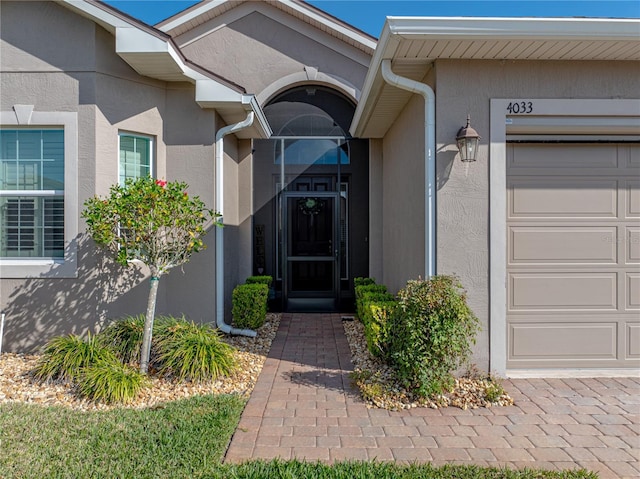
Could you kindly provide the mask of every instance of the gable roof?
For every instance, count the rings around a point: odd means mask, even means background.
[[[136,71],[141,75],[168,82],[185,81],[195,84],[195,101],[203,108],[215,108],[228,125],[244,120],[248,111],[253,111],[256,119],[251,127],[236,133],[239,138],[250,137],[266,138],[271,135],[271,129],[254,95],[250,95],[240,86],[187,60],[175,44],[170,36],[98,0],[57,0],[59,4],[97,23],[115,36],[116,42],[116,53]]]
[[[433,63],[439,59],[522,60],[605,60],[640,61],[640,19],[537,18],[406,17],[387,17],[381,36],[371,62],[350,130],[352,135],[377,138],[383,136],[405,106],[412,93],[386,84],[382,78],[381,65],[384,59],[392,60],[394,72],[421,82]]]
[[[258,2],[247,0],[205,0],[157,24],[156,28],[169,34],[174,38],[245,3],[255,3],[268,4],[290,15],[367,54],[371,56],[376,46],[376,39],[368,34],[329,14],[301,0],[264,0]]]

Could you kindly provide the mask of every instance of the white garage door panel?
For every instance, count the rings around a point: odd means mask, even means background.
[[[640,325],[636,324],[627,324],[627,353],[626,355],[628,359],[640,359]]]
[[[574,147],[575,155],[567,156],[558,150],[557,145],[551,144],[549,145],[539,144],[537,145],[521,145],[514,152],[510,159],[509,168],[539,168],[543,167],[552,169],[581,167],[587,165],[591,168],[616,168],[618,165],[618,150],[616,146],[607,144],[599,145],[578,145]]]
[[[617,182],[613,180],[600,180],[573,178],[569,179],[554,179],[546,177],[535,177],[528,179],[512,179],[508,184],[510,195],[510,218],[527,217],[536,217],[540,218],[559,217],[613,218],[617,216]]]
[[[507,301],[508,369],[563,368],[639,368],[640,363],[640,145],[636,143],[608,144],[545,143],[531,144],[518,143],[507,146]]]
[[[508,276],[511,288],[509,311],[546,310],[550,311],[565,310],[617,310],[617,275],[613,273],[519,273]]]
[[[627,203],[627,207],[626,218],[636,218],[640,217],[640,182],[628,181],[626,182],[627,196],[628,200]]]
[[[626,235],[626,264],[640,264],[640,228],[634,227],[628,227],[626,230],[627,234]]]
[[[627,294],[626,310],[640,310],[640,273],[627,273],[626,277],[627,289],[626,287]]]
[[[640,168],[640,148],[635,148],[632,146],[625,148],[624,146],[620,146],[620,151],[626,150],[627,166],[629,168],[635,169]]]
[[[576,323],[556,323],[556,324],[534,323],[519,323],[511,325],[512,350],[510,355],[512,359],[552,359],[556,358],[575,359],[616,359],[617,323],[591,323],[587,325]]]
[[[606,227],[568,227],[551,226],[547,227],[510,227],[512,250],[511,264],[530,263],[565,264],[576,263],[594,263],[613,264],[617,263],[617,230],[616,226]]]

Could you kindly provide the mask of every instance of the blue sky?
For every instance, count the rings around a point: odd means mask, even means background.
[[[520,17],[526,16],[535,17],[594,17],[617,18],[640,18],[640,0],[496,0],[492,1],[478,0],[311,0],[307,2],[378,38],[387,15],[438,16],[460,16],[503,17],[507,16]],[[190,0],[109,0],[105,2],[147,23],[152,25],[198,2]]]

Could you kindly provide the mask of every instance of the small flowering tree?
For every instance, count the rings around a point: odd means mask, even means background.
[[[211,210],[196,196],[190,198],[186,191],[187,185],[182,182],[169,182],[146,177],[135,180],[127,180],[124,186],[116,185],[111,187],[109,196],[105,198],[94,197],[85,202],[82,217],[87,221],[87,231],[97,244],[111,251],[115,256],[117,262],[126,267],[136,260],[149,267],[151,277],[141,353],[140,371],[146,374],[148,369],[159,278],[171,269],[187,262],[192,254],[205,248],[202,237],[205,233],[205,225],[219,216]]]

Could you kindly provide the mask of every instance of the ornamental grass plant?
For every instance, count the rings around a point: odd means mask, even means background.
[[[32,372],[36,379],[44,381],[55,379],[67,380],[77,385],[79,394],[91,400],[108,403],[128,403],[135,399],[142,389],[150,385],[148,376],[131,368],[139,362],[145,315],[125,317],[115,321],[97,335],[89,335],[86,340],[76,335],[54,337],[46,346],[43,355]],[[235,348],[223,342],[217,330],[209,325],[190,322],[183,317],[161,316],[154,322],[153,342],[151,351],[152,371],[161,375],[172,376],[179,381],[201,382],[214,380],[220,376],[230,374],[236,369]]]
[[[228,375],[234,371],[236,366],[233,353],[235,349],[222,341],[217,330],[206,324],[198,324],[183,320],[171,325],[166,325],[166,329],[158,334],[156,345],[158,367],[161,374],[172,375],[180,381],[186,381],[201,382],[209,380],[214,380],[220,376]]]
[[[54,337],[45,346],[43,355],[32,372],[37,379],[43,381],[58,380],[75,380],[80,374],[82,370],[99,362],[118,362],[117,358],[113,351],[101,343],[95,335],[89,335],[86,340],[77,335],[72,335]]]
[[[113,403],[120,403],[124,404],[129,403],[135,399],[143,388],[149,386],[150,381],[147,376],[127,365],[117,361],[103,361],[83,369],[77,380],[78,386],[81,394],[91,400],[97,401],[101,401],[108,404]]]
[[[128,316],[114,321],[97,335],[100,342],[113,350],[116,355],[123,363],[138,362],[140,358],[140,354],[143,338],[145,315],[139,314],[140,315]]]

